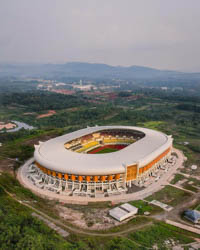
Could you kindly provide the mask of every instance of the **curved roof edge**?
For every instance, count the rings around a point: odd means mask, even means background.
[[[35,150],[34,157],[36,161],[45,167],[54,171],[64,173],[82,175],[106,175],[125,172],[125,166],[136,164],[141,168],[153,160],[171,146],[173,141],[172,137],[166,135],[160,132],[153,130],[144,128],[129,126],[97,126],[95,127],[90,127],[73,132],[47,141],[37,146]],[[65,149],[64,144],[68,141],[95,132],[106,129],[130,129],[146,133],[144,138],[141,139],[121,150],[113,153],[105,154],[82,154],[70,151]]]

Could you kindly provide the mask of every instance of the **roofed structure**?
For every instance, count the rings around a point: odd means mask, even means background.
[[[186,210],[184,213],[184,217],[196,224],[197,223],[199,222],[200,218],[200,212],[196,210]]]
[[[45,188],[55,192],[71,195],[88,196],[92,197],[103,196],[108,196],[122,193],[127,191],[127,188],[134,184],[138,185],[138,183],[151,175],[163,164],[170,158],[173,140],[172,137],[151,129],[129,126],[97,126],[93,127],[89,127],[49,140],[45,142],[41,142],[35,146],[34,158],[35,160],[34,165],[30,166],[30,173],[36,172],[36,174],[31,174],[30,179],[41,188]]]

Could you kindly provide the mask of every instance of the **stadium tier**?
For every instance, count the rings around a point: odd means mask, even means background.
[[[42,188],[69,195],[75,195],[96,197],[98,195],[107,196],[124,192],[132,185],[136,185],[141,181],[151,175],[168,160],[171,154],[172,144],[173,140],[171,136],[168,136],[160,132],[144,128],[121,126],[95,126],[70,133],[50,140],[35,146],[35,151],[34,155],[35,161],[30,167],[31,168],[29,177],[36,181],[36,184]]]

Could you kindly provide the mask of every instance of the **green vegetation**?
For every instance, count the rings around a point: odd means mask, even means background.
[[[174,178],[173,179],[170,183],[173,184],[175,184],[181,180],[185,179],[186,177],[181,174],[175,174]]]
[[[5,188],[5,190],[12,194],[17,198],[20,200],[24,200],[29,203],[34,207],[38,209],[48,215],[54,218],[58,218],[56,211],[54,207],[56,202],[55,201],[51,201],[44,199],[41,198],[32,193],[29,189],[27,189],[20,185],[20,184],[17,179],[10,175],[11,174],[4,173],[0,175],[0,187]]]
[[[192,182],[193,184],[192,185],[199,187],[200,187],[200,180],[199,180],[195,178],[189,177],[188,180],[188,182]]]
[[[199,204],[193,209],[200,211],[200,204]]]
[[[139,89],[134,87],[132,83],[124,85],[110,97],[102,91],[102,95],[95,95],[92,90],[90,95],[79,92],[73,96],[69,96],[41,91],[36,91],[35,82],[11,82],[6,85],[3,81],[0,88],[5,93],[0,93],[0,121],[6,122],[12,120],[22,121],[36,128],[30,131],[22,129],[14,133],[0,133],[0,142],[4,144],[0,149],[0,170],[11,172],[32,155],[34,150],[33,145],[49,139],[87,126],[104,125],[136,125],[158,130],[173,136],[175,146],[183,151],[187,158],[183,171],[188,174],[199,175],[200,170],[191,170],[190,166],[193,164],[200,165],[200,115],[199,111],[200,103],[200,97],[186,91],[161,91],[149,88]],[[54,218],[59,218],[55,208],[57,202],[41,199],[23,187],[10,175],[3,173],[0,177],[0,249],[107,249],[146,249],[157,245],[158,249],[167,249],[166,240],[173,240],[177,243],[184,244],[191,242],[191,237],[197,236],[163,223],[158,223],[148,217],[139,216],[120,226],[103,231],[105,237],[84,236],[70,234],[66,241],[59,236],[40,221],[32,217],[29,209],[16,202],[3,191],[2,186],[15,197],[28,203]],[[160,191],[147,198],[149,201],[155,199],[170,205],[175,206],[190,197],[190,193],[171,186],[167,186]],[[152,214],[162,212],[160,208],[141,200],[129,202],[140,209],[138,214],[142,215],[147,211]],[[109,203],[91,203],[86,207],[68,204],[66,206],[81,210],[102,209],[113,206]],[[183,187],[194,192],[200,187],[200,181],[194,178],[188,178]],[[129,232],[120,237],[106,237],[107,233],[117,233],[128,228],[135,228],[133,233]],[[50,110],[55,110],[56,114],[52,116],[38,119],[38,115],[46,113]],[[171,183],[175,184],[186,177],[177,173]],[[113,149],[106,149],[107,152],[114,152]],[[145,228],[135,230],[141,226]],[[11,160],[18,158],[17,162]],[[106,82],[103,79],[103,83],[110,84]],[[196,209],[200,210],[199,205]],[[98,153],[107,153],[101,151]],[[129,92],[123,90],[130,90]]]
[[[114,152],[119,151],[119,149],[115,148],[105,148],[101,150],[96,153],[97,154],[111,153]]]
[[[167,239],[171,243],[173,239],[173,241],[180,244],[187,244],[192,242],[193,240],[188,236],[184,235],[184,237],[179,233],[182,232],[182,233],[185,231],[182,231],[176,228],[161,222],[159,222],[142,230],[137,232],[131,233],[127,236],[132,240],[133,240],[139,244],[141,244],[145,247],[151,248],[151,247],[155,245],[160,249],[169,249],[170,244],[167,244],[166,241]]]
[[[195,112],[200,113],[200,106],[192,104],[181,104],[177,105],[177,108],[181,110],[190,111],[191,111]]]
[[[183,188],[184,188],[191,191],[196,193],[198,190],[197,188],[193,186],[188,184],[189,183],[185,183],[183,184]]]
[[[83,99],[68,95],[69,96],[62,95],[54,93],[36,92],[32,92],[28,94],[26,93],[11,93],[0,95],[0,104],[6,107],[11,106],[9,105],[13,104],[17,107],[21,108],[25,108],[24,111],[33,112],[37,112],[45,110],[57,110],[75,107],[81,103],[82,103],[83,105],[84,101]]]
[[[70,234],[66,241],[58,235],[52,230],[47,227],[43,222],[31,216],[32,211],[15,201],[5,193],[1,186],[0,187],[0,249],[58,249],[116,249],[145,249],[145,247],[152,247],[157,242],[158,246],[166,240],[172,239],[181,243],[190,243],[192,240],[189,233],[183,232],[176,228],[171,229],[165,224],[153,224],[145,229],[130,233],[125,237],[94,237],[90,236],[86,237]],[[38,198],[29,191],[25,191],[24,187],[20,187],[18,183],[13,181],[13,178],[6,175],[2,175],[0,181],[1,180],[0,184],[7,188],[10,187],[9,192],[16,192],[17,197],[21,197],[23,200],[31,197],[39,202]],[[151,219],[144,217],[137,217],[127,223],[111,229],[107,231],[104,231],[105,235],[109,232],[119,232],[122,230],[126,230],[132,226],[136,227],[151,222]],[[103,207],[108,205],[110,204],[103,204]],[[48,207],[48,203],[46,203],[46,208]],[[7,179],[9,183],[5,183]],[[92,208],[95,204],[91,204]]]
[[[134,201],[128,202],[132,205],[138,208],[138,214],[143,215],[145,211],[146,212],[150,212],[150,214],[153,214],[158,213],[163,211],[160,207],[156,206],[152,205],[154,204],[149,204],[149,203],[142,200],[138,200]]]
[[[7,195],[0,186],[0,243],[0,249],[20,249],[18,250],[27,249],[68,249],[74,246],[59,236],[52,230],[42,222],[35,218],[31,217],[31,212],[32,211],[15,201]]]
[[[27,130],[21,129],[20,131],[12,133],[0,133],[0,142],[4,143],[2,148],[1,146],[0,157],[0,163],[2,159],[2,161],[6,164],[12,166],[10,169],[15,172],[16,169],[26,160],[33,156],[34,148],[34,144],[38,144],[39,140],[43,141],[62,134],[63,132],[68,130],[59,129],[39,130]]]
[[[144,248],[133,241],[129,239],[122,237],[114,237],[113,239],[109,241],[106,247],[106,249],[113,249],[126,250],[130,250],[135,249],[140,250],[144,249]]]
[[[149,121],[147,122],[141,123],[141,125],[139,124],[140,126],[151,129],[157,130],[161,130],[162,127],[163,129],[166,125],[166,122],[162,121]]]
[[[175,206],[179,204],[192,195],[189,193],[174,187],[170,186],[165,186],[164,188],[150,196],[145,199],[149,201],[156,200],[157,200],[172,206]]]
[[[152,224],[153,222],[154,221],[150,218],[145,216],[138,216],[128,221],[127,222],[127,223],[116,226],[109,229],[100,231],[100,232],[105,233],[105,234],[109,232],[110,233],[114,233],[119,232],[124,230],[128,230],[129,228],[133,228],[133,231],[138,230],[136,229],[139,228],[149,224]],[[135,227],[135,230],[134,229]]]
[[[198,190],[199,185],[200,187],[200,181],[197,179],[189,177],[191,178],[188,178],[181,174],[176,174],[174,178],[171,182],[171,184],[175,184],[179,182],[178,181],[184,180],[184,183],[180,186],[183,187],[185,189],[189,190],[193,192],[197,192]]]

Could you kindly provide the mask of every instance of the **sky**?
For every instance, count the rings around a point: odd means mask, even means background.
[[[62,63],[75,61],[127,66],[134,65],[148,66],[160,69],[167,69],[185,71],[191,72],[200,71],[200,0],[0,0],[0,62],[7,62],[24,63],[28,62],[39,63]]]

